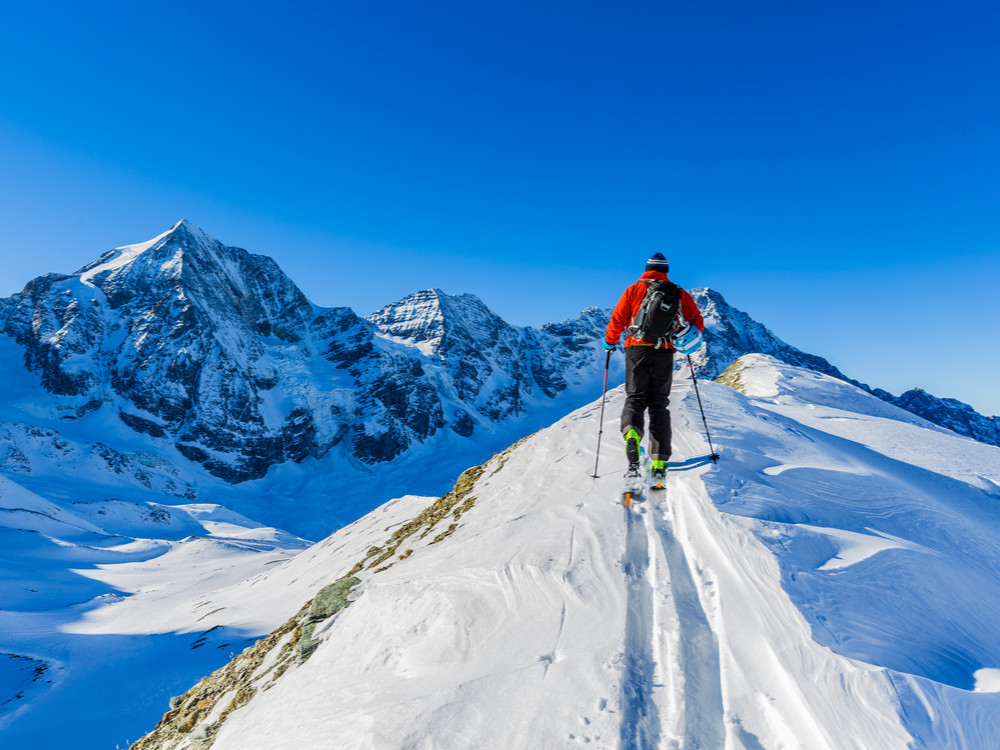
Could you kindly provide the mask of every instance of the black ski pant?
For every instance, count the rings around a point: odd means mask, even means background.
[[[621,427],[623,435],[634,428],[640,436],[644,435],[645,411],[649,410],[649,430],[648,455],[651,460],[669,460],[671,453],[671,424],[668,406],[673,374],[673,364],[674,350],[640,345],[625,346],[626,372],[626,399],[621,418]]]

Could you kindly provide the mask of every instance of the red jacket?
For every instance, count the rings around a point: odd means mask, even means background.
[[[609,344],[616,345],[622,333],[632,322],[640,307],[648,286],[643,280],[668,281],[667,275],[658,271],[647,271],[641,276],[640,280],[628,287],[621,297],[612,315],[606,334],[606,339]],[[680,308],[681,313],[687,322],[696,327],[699,331],[703,331],[704,322],[695,302],[688,292],[682,289]],[[649,346],[654,345],[630,336],[625,339],[624,346],[642,345]]]

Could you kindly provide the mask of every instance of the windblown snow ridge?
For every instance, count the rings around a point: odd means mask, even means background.
[[[678,382],[674,394],[675,458],[666,493],[625,512],[618,501],[624,458],[613,442],[600,459],[601,478],[592,478],[599,402],[584,407],[465,476],[454,493],[381,529],[382,536],[352,558],[334,553],[348,540],[339,532],[305,555],[328,556],[329,587],[309,639],[300,634],[312,604],[261,646],[272,656],[239,657],[256,688],[248,703],[227,712],[245,682],[224,670],[177,701],[187,717],[154,747],[259,750],[287,745],[318,750],[331,740],[346,748],[430,746],[444,749],[532,747],[804,747],[826,750],[991,747],[1000,736],[994,676],[1000,662],[994,625],[1000,618],[1000,590],[992,572],[1000,562],[998,449],[956,436],[840,380],[760,355],[740,360],[741,392],[706,380],[701,394],[722,461],[709,463],[696,400],[688,382]],[[609,392],[605,431],[613,435],[623,393]],[[294,655],[297,642],[313,648],[307,662]]]

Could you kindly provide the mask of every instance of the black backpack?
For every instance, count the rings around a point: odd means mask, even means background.
[[[670,281],[643,280],[647,285],[646,293],[629,329],[629,335],[644,342],[657,346],[666,344],[680,307],[681,289]]]

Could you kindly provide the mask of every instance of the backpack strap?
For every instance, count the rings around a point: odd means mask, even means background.
[[[639,282],[645,283],[647,287],[643,295],[639,301],[640,303],[633,314],[629,325],[626,330],[630,332],[635,328],[635,319],[642,306],[645,296],[649,291],[649,286],[657,280],[652,279],[639,279]]]

